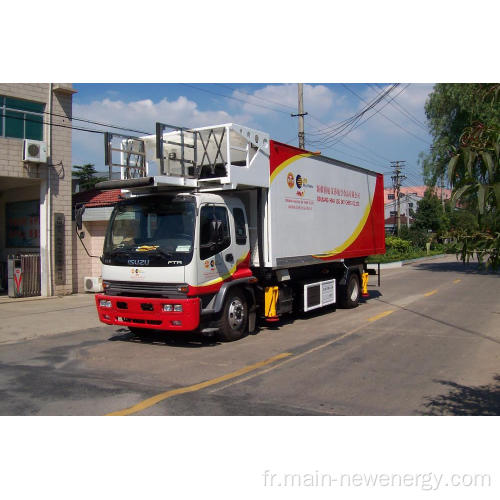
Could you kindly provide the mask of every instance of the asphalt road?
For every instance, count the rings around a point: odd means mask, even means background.
[[[258,333],[233,343],[208,343],[195,336],[154,334],[140,340],[125,329],[104,326],[0,346],[0,415],[103,415],[108,414],[163,415],[500,415],[500,275],[479,272],[475,266],[465,267],[452,256],[383,272],[381,288],[370,286],[370,298],[354,310],[328,310],[288,319],[276,328],[263,326]]]

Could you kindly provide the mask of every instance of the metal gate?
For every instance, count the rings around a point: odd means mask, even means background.
[[[27,297],[40,295],[41,288],[40,281],[40,254],[33,253],[27,254],[8,255],[8,293],[9,297]]]

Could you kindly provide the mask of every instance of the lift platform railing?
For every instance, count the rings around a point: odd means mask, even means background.
[[[143,139],[136,137],[113,133],[113,134],[107,132],[104,134],[105,150],[105,164],[109,169],[109,179],[113,179],[113,167],[120,167],[121,171],[121,179],[133,179],[147,176],[147,168],[145,144]],[[120,162],[114,161],[118,152],[120,155]],[[116,143],[118,139],[119,143]]]

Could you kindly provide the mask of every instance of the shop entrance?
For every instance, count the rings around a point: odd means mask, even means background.
[[[29,260],[23,259],[31,265],[26,265],[26,274],[23,278],[26,284],[24,290],[25,294],[34,295],[40,295],[40,183],[39,179],[30,179],[10,177],[0,177],[0,294],[7,295],[8,291],[8,266],[9,256],[28,256]]]

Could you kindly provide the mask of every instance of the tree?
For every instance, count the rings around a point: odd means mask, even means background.
[[[478,232],[461,232],[458,236],[458,244],[457,251],[464,262],[469,260],[475,253],[480,263],[484,262],[494,268],[500,267],[500,234],[499,230],[500,186],[500,124],[491,122],[485,123],[478,119],[471,125],[464,128],[458,139],[458,146],[453,148],[453,154],[448,166],[448,177],[450,183],[453,187],[452,202],[459,202],[467,208],[476,212],[477,216]],[[497,116],[497,121],[500,114],[498,96],[500,87],[497,83],[490,106]],[[483,106],[479,104],[478,109]]]
[[[428,185],[435,185],[437,179],[446,173],[447,166],[451,157],[460,146],[460,140],[465,128],[473,126],[474,122],[479,122],[487,129],[498,129],[500,125],[500,109],[497,97],[500,90],[500,84],[465,84],[447,83],[445,84],[436,84],[425,105],[425,109],[430,133],[433,137],[433,142],[429,153],[421,153],[419,160],[423,168],[424,177]]]
[[[84,164],[83,166],[73,165],[73,176],[79,179],[79,184],[81,191],[86,191],[94,188],[97,183],[107,180],[107,177],[101,177],[97,176],[98,173],[95,169],[93,164]]]
[[[432,189],[427,189],[422,199],[417,202],[417,210],[415,216],[414,225],[416,229],[429,230],[436,232],[440,231],[444,229],[444,213],[440,199],[437,196]]]

